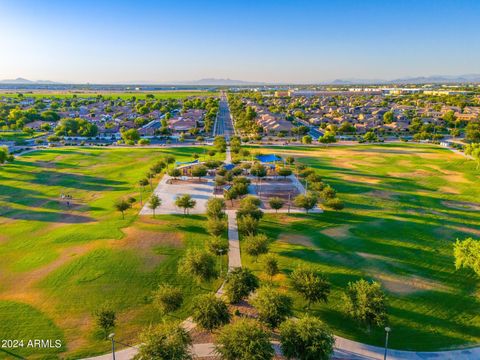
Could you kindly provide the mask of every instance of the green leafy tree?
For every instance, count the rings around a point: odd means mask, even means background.
[[[392,111],[386,111],[383,116],[383,120],[385,124],[389,124],[393,122],[394,118],[394,115]]]
[[[195,278],[199,281],[208,281],[214,278],[218,275],[217,273],[215,259],[211,254],[206,251],[198,249],[188,249],[184,258],[180,262],[178,270],[180,274],[189,274]]]
[[[309,135],[305,135],[304,137],[303,135],[301,142],[302,140],[302,144],[311,144],[312,142],[312,137]]]
[[[290,297],[278,291],[272,287],[266,286],[257,290],[252,299],[252,303],[258,311],[259,320],[265,323],[271,328],[275,328],[288,317],[292,315],[292,308],[293,302]]]
[[[245,215],[247,216],[238,217],[237,219],[238,229],[242,234],[251,235],[255,235],[258,231],[259,224],[259,220],[250,215]]]
[[[222,255],[227,253],[229,248],[229,245],[227,241],[218,236],[214,236],[208,241],[207,245],[208,249],[212,254],[217,255]]]
[[[209,218],[206,227],[208,232],[213,236],[220,236],[225,233],[227,226],[226,228],[226,223],[225,219],[221,218]]]
[[[258,278],[248,269],[244,268],[235,268],[228,273],[225,283],[224,288],[225,295],[228,301],[233,304],[238,302],[250,295],[251,292],[258,288],[259,284]]]
[[[266,254],[268,251],[268,237],[264,234],[258,234],[254,235],[249,235],[245,236],[243,240],[244,244],[244,249],[246,253],[254,258],[256,262],[259,255]]]
[[[480,276],[480,241],[472,238],[468,238],[462,241],[457,239],[454,245],[454,249],[455,265],[456,269],[465,268],[469,268],[473,270],[476,274]]]
[[[465,137],[467,141],[476,143],[480,143],[480,121],[476,120],[478,121],[470,121],[467,125],[465,129]]]
[[[255,163],[250,169],[250,174],[256,177],[257,177],[257,181],[267,175],[267,171],[264,165],[263,165],[259,163]]]
[[[108,305],[104,305],[103,307],[99,309],[94,313],[96,320],[97,326],[102,330],[104,334],[106,339],[110,331],[115,327],[116,321],[116,314],[114,310]]]
[[[225,202],[223,199],[219,198],[210,198],[207,202],[206,207],[207,215],[209,218],[220,219],[224,217],[225,215],[225,211],[226,207]]]
[[[264,271],[270,278],[271,281],[275,275],[279,273],[279,269],[278,260],[276,256],[272,254],[267,254],[263,259]]]
[[[197,165],[199,166],[195,166],[191,169],[191,173],[193,177],[197,177],[200,179],[205,176],[206,176],[208,171],[207,167],[206,167],[202,165]]]
[[[312,316],[307,315],[297,320],[295,319],[288,319],[280,325],[280,340],[282,352],[287,359],[310,360],[329,360],[333,353],[333,347],[335,343],[335,339],[329,328],[319,319]]]
[[[291,284],[294,290],[300,294],[308,302],[307,309],[310,309],[312,304],[322,301],[327,302],[331,289],[331,284],[323,274],[317,272],[313,267],[305,266],[299,266],[290,275]]]
[[[349,282],[344,297],[344,303],[348,314],[354,319],[367,325],[370,330],[370,326],[383,326],[387,321],[387,316],[386,303],[387,299],[385,294],[382,290],[380,284],[374,281],[370,282],[362,279],[355,282]]]
[[[467,144],[465,148],[465,154],[471,156],[477,163],[477,171],[480,167],[480,143],[470,143],[472,144]]]
[[[316,206],[318,201],[317,197],[313,194],[311,193],[307,193],[309,194],[301,194],[295,197],[294,200],[294,205],[297,207],[305,209],[306,213],[307,213]]]
[[[192,319],[202,328],[211,331],[230,322],[230,316],[227,305],[224,301],[212,294],[207,294],[205,295],[201,295],[196,297],[193,302]]]
[[[163,323],[153,328],[149,328],[140,334],[140,341],[141,343],[138,355],[134,358],[137,360],[145,359],[166,360],[191,360],[192,356],[190,352],[190,347],[192,343],[191,337],[183,327],[174,323]]]
[[[181,176],[181,170],[177,168],[173,168],[168,171],[168,175],[174,178],[175,179]]]
[[[181,195],[176,198],[175,203],[176,206],[182,208],[184,211],[184,215],[189,213],[189,210],[195,207],[196,203],[197,202],[193,199],[192,199],[190,195],[186,194],[185,195]]]
[[[124,219],[124,215],[125,211],[131,208],[131,203],[123,199],[119,200],[114,204],[115,209],[120,212],[121,212],[122,215],[122,219]]]
[[[155,216],[155,211],[161,204],[161,199],[155,194],[153,194],[150,199],[149,204],[149,206],[152,211],[153,215],[154,218]]]
[[[127,129],[129,130],[121,131],[121,136],[125,143],[133,143],[137,142],[140,138],[140,134],[139,134],[138,130],[134,129]]]
[[[283,167],[278,169],[278,174],[279,176],[283,176],[285,179],[288,175],[289,177],[292,173],[292,170],[289,168]]]
[[[269,203],[270,207],[276,211],[278,214],[278,210],[282,208],[284,205],[284,200],[278,197],[273,197],[269,199]]]
[[[173,312],[177,310],[181,307],[183,300],[183,294],[181,289],[169,284],[160,284],[158,289],[154,291],[152,295],[154,305],[163,315]]]
[[[274,351],[270,342],[270,334],[264,331],[262,327],[257,321],[248,319],[240,319],[234,323],[224,326],[215,341],[215,350],[223,360],[271,360],[274,356]]]

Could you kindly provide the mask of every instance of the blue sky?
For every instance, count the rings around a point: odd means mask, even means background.
[[[480,0],[415,0],[261,1],[207,1],[124,1],[0,0],[0,79],[20,77],[61,81],[98,83],[140,81],[162,82],[191,80],[214,77],[256,81],[309,83],[344,78],[392,78],[427,75],[480,73]]]

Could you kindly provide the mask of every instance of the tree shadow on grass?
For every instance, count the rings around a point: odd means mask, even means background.
[[[91,217],[65,212],[59,212],[37,211],[31,210],[25,211],[6,207],[4,212],[0,216],[1,217],[7,218],[15,220],[25,220],[47,222],[52,222],[69,224],[88,223],[96,222],[97,220]]]

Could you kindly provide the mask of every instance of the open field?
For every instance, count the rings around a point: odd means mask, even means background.
[[[36,92],[10,91],[0,92],[0,97],[17,97],[19,93],[23,93],[24,97],[41,98],[51,98],[53,97],[61,99],[71,98],[75,96],[79,98],[94,97],[100,95],[106,98],[119,99],[129,99],[133,97],[140,99],[145,99],[147,95],[153,95],[156,99],[160,100],[173,98],[174,99],[182,99],[195,96],[217,96],[220,94],[215,91],[184,91],[181,90],[177,91],[158,91],[144,92],[124,91],[114,92],[98,91],[83,92],[79,91],[75,92],[65,91],[48,91]]]
[[[182,319],[188,316],[192,297],[198,293],[216,290],[222,280],[197,285],[191,278],[176,274],[178,260],[190,247],[203,247],[209,237],[204,229],[205,217],[197,215],[187,216],[137,216],[140,209],[138,180],[142,178],[152,164],[165,154],[174,155],[178,161],[190,161],[194,152],[203,153],[202,147],[189,147],[165,149],[87,148],[77,147],[39,151],[17,158],[15,162],[0,167],[0,310],[2,316],[0,326],[0,339],[62,339],[64,346],[59,349],[17,349],[14,353],[31,359],[84,356],[108,351],[109,346],[97,329],[92,313],[107,302],[117,311],[118,325],[115,331],[119,341],[133,344],[142,328],[161,319],[150,303],[149,294],[161,283],[167,281],[183,288],[185,299],[184,306],[172,316]],[[127,210],[125,220],[112,208],[115,200],[133,195],[137,200],[133,209]],[[72,195],[70,208],[60,197],[62,193]],[[218,268],[226,266],[226,257],[218,258]],[[8,354],[0,351],[0,358],[11,358]],[[151,192],[146,188],[144,199]]]
[[[363,277],[381,282],[389,297],[390,324],[392,329],[390,346],[398,349],[429,350],[476,345],[480,344],[480,298],[479,281],[471,271],[455,271],[452,252],[455,239],[469,237],[480,238],[480,174],[475,168],[474,162],[443,148],[428,145],[408,144],[388,144],[345,147],[301,147],[249,148],[254,152],[274,152],[281,156],[295,156],[301,162],[315,168],[322,177],[336,189],[346,208],[342,212],[326,211],[322,214],[266,215],[261,223],[262,230],[272,238],[271,251],[279,256],[282,273],[276,276],[275,283],[285,287],[295,298],[296,315],[303,313],[306,304],[295,294],[288,289],[287,275],[300,263],[314,264],[329,276],[333,289],[328,303],[314,306],[313,311],[332,327],[336,334],[359,341],[382,346],[384,338],[383,328],[369,333],[344,315],[341,297],[347,283]],[[243,253],[242,258],[245,265],[255,269],[260,276],[262,265]]]

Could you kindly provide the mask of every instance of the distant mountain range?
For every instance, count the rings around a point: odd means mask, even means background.
[[[380,79],[357,79],[353,78],[345,79],[337,79],[327,84],[340,85],[370,84],[419,84],[442,83],[480,83],[480,74],[464,74],[466,75],[453,76],[441,75],[437,75],[422,77],[408,77],[390,80]]]
[[[44,84],[58,84],[60,83],[48,80],[42,80],[34,81],[19,77],[19,78],[14,79],[10,79],[0,80],[0,84],[17,84],[26,85],[30,84],[34,85],[37,84],[39,85]]]
[[[343,85],[396,84],[411,84],[456,83],[480,83],[480,74],[466,74],[456,76],[440,75],[400,78],[391,80],[379,79],[360,79],[354,78],[336,79],[332,81],[326,81],[315,84],[334,85]],[[184,81],[158,82],[152,81],[121,82],[113,83],[117,85],[179,85],[202,86],[245,86],[266,85],[270,84],[275,86],[275,83],[256,82],[230,79],[216,78],[205,78],[200,80]],[[48,85],[69,84],[47,80],[40,80],[34,81],[19,77],[15,79],[0,80],[0,84],[23,85]],[[69,85],[75,85],[73,82]]]

